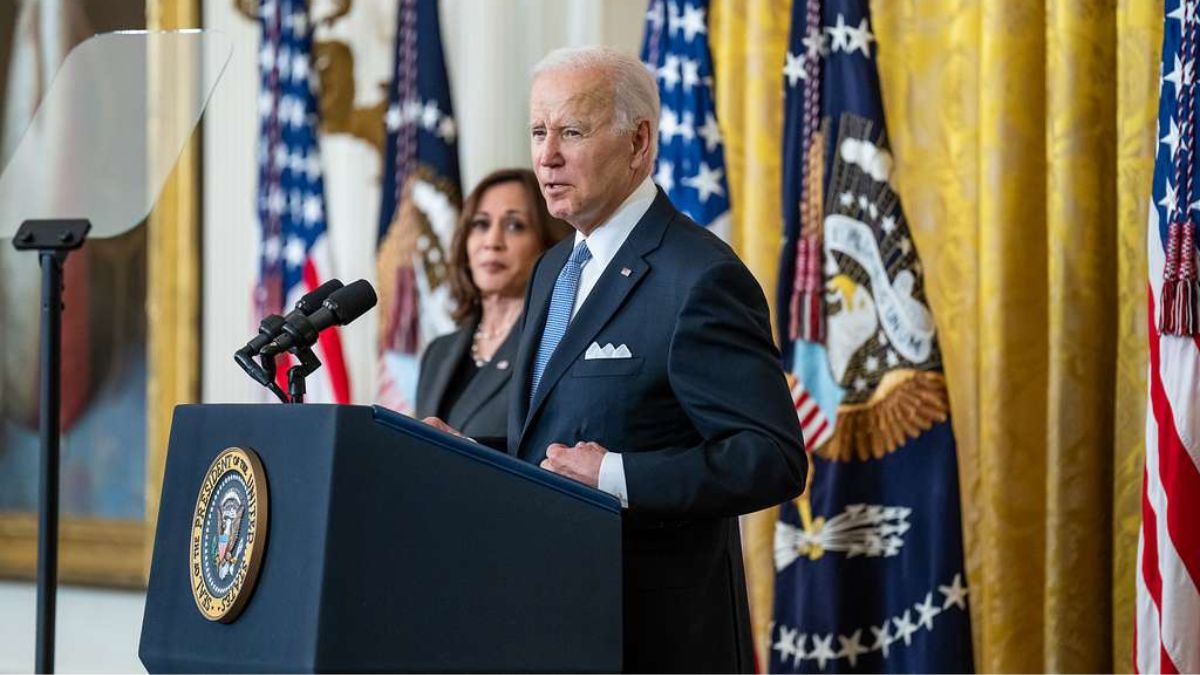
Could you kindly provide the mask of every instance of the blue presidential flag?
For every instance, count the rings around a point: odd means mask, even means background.
[[[708,43],[707,22],[708,0],[651,0],[647,14],[641,59],[656,76],[662,104],[658,135],[659,146],[654,180],[664,191],[675,206],[699,224],[708,227],[724,239],[729,240],[729,217],[730,203],[726,177],[722,138],[715,114],[712,59]]]
[[[973,670],[967,584],[964,570],[956,452],[935,326],[925,294],[921,263],[891,178],[893,161],[886,137],[868,0],[798,0],[794,3],[789,51],[783,68],[786,110],[784,150],[785,246],[779,293],[780,337],[794,379],[793,394],[808,448],[813,454],[812,486],[804,496],[781,507],[773,548],[776,579],[769,668],[771,672],[965,672]]]
[[[403,412],[412,411],[417,374],[417,353],[433,338],[453,330],[446,261],[462,200],[456,126],[441,41],[437,0],[400,0],[397,4],[397,23],[394,66],[385,119],[387,138],[383,167],[377,260],[380,309],[378,403]]]
[[[319,112],[315,89],[317,76],[312,66],[312,29],[305,0],[277,0],[261,3],[259,18],[262,35],[258,63],[260,73],[257,213],[260,226],[259,271],[254,297],[259,319],[270,314],[281,314],[307,293],[334,277],[327,234],[323,179],[317,133]],[[325,366],[308,382],[310,402],[350,403],[350,383],[337,327],[322,333],[314,351]],[[285,388],[287,367],[282,362],[277,369],[281,386]]]

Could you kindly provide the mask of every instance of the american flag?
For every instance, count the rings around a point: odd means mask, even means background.
[[[647,14],[641,59],[657,77],[662,105],[659,127],[659,146],[654,180],[664,191],[675,206],[699,224],[709,228],[728,241],[730,226],[730,200],[727,186],[722,138],[715,113],[713,83],[713,67],[707,32],[708,0],[651,0]]]
[[[260,77],[257,211],[260,225],[260,271],[254,299],[259,317],[282,313],[304,295],[332,277],[322,173],[318,142],[318,107],[312,63],[312,29],[305,0],[263,0],[259,15],[262,33],[258,62]],[[350,403],[350,385],[339,334],[336,327],[323,331],[314,351],[325,366],[307,381],[307,402]],[[281,359],[277,373],[286,392],[286,364]]]
[[[1147,236],[1149,271],[1149,390],[1146,419],[1146,451],[1142,506],[1142,527],[1139,535],[1134,666],[1137,672],[1200,672],[1200,537],[1195,520],[1200,511],[1200,335],[1185,314],[1196,311],[1196,223],[1194,214],[1200,203],[1193,176],[1197,167],[1195,74],[1198,40],[1197,0],[1166,0],[1158,125],[1159,148],[1155,166]]]
[[[785,239],[778,305],[782,345],[796,380],[792,393],[812,460],[811,487],[802,497],[781,506],[774,536],[775,594],[768,672],[970,672],[973,668],[967,580],[964,573],[956,450],[935,327],[925,294],[922,267],[898,196],[890,179],[893,160],[887,140],[868,0],[796,0],[793,4],[791,36],[783,72],[785,91],[784,186]]]
[[[394,67],[385,122],[387,134],[377,256],[381,313],[377,403],[398,411],[412,412],[418,367],[417,354],[431,339],[453,330],[446,263],[462,200],[456,126],[442,47],[437,0],[399,0],[397,10]]]

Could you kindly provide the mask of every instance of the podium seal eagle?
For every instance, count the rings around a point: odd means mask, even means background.
[[[234,621],[252,595],[264,553],[268,519],[268,498],[266,478],[261,462],[254,450],[232,447],[224,450],[212,462],[200,487],[192,522],[189,556],[190,584],[197,607],[205,619],[227,623]]]

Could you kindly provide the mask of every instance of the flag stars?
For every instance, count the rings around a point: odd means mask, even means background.
[[[1183,74],[1183,69],[1179,55],[1177,53],[1174,57],[1172,71],[1168,74],[1162,77],[1162,82],[1164,86],[1169,83],[1173,86],[1176,93],[1181,85]]]
[[[300,237],[290,237],[286,245],[283,254],[286,262],[289,267],[298,267],[302,266],[306,258],[306,249],[305,242]]]
[[[832,52],[849,51],[849,33],[851,28],[845,24],[845,19],[843,14],[839,13],[837,17],[835,26],[826,27],[826,30],[830,36],[830,48]]]
[[[799,55],[788,53],[783,71],[789,87],[795,87],[800,81],[808,79],[804,66],[804,59]]]
[[[321,167],[319,157],[314,153],[306,156],[305,165],[305,171],[310,182],[314,182],[320,178],[321,174]]]
[[[663,108],[660,118],[659,135],[663,144],[669,143],[676,135],[685,140],[692,140],[695,134],[694,121],[690,112],[684,114],[682,120],[676,112],[669,108]]]
[[[286,199],[281,189],[277,186],[272,186],[267,201],[267,210],[271,215],[276,216],[281,215],[286,205]]]
[[[269,265],[275,263],[279,258],[281,251],[281,243],[278,236],[272,236],[265,240],[263,244],[263,257]]]
[[[910,616],[910,610],[906,610],[901,616],[892,619],[897,631],[895,635],[896,641],[903,639],[906,646],[911,645],[911,636],[918,630],[918,626],[912,623]]]
[[[966,611],[966,598],[968,594],[968,590],[962,583],[962,575],[957,573],[949,586],[939,585],[938,590],[944,597],[942,608],[944,610],[952,606],[957,606]]]
[[[912,250],[912,242],[906,237],[903,236],[898,240],[897,245],[901,250],[903,254],[907,256]]]
[[[890,646],[895,641],[890,631],[890,623],[886,621],[879,627],[872,626],[870,629],[874,635],[875,641],[871,648],[872,651],[880,651],[885,659],[889,656]]]
[[[276,55],[275,46],[269,42],[263,44],[260,49],[259,58],[260,71],[267,72],[274,70]]]
[[[663,83],[664,89],[671,90],[679,84],[682,78],[681,71],[681,61],[680,57],[674,54],[669,54],[665,57],[663,66],[659,67],[658,74]]]
[[[844,207],[851,207],[854,203],[854,196],[851,192],[847,191],[843,192],[839,195],[839,203]]]
[[[291,30],[296,37],[306,37],[308,29],[308,21],[306,12],[302,10],[298,10],[292,14]]]
[[[837,658],[837,654],[833,651],[832,646],[834,635],[830,634],[825,636],[817,635],[813,635],[814,647],[808,657],[811,660],[816,660],[820,669],[824,670],[828,661]]]
[[[669,161],[659,159],[654,181],[666,192],[671,193],[675,186],[674,171],[673,164]]]
[[[1177,191],[1175,187],[1171,182],[1170,178],[1168,178],[1166,184],[1163,198],[1157,203],[1166,209],[1167,217],[1170,218],[1174,213],[1178,197]]]
[[[282,80],[290,79],[293,68],[293,61],[291,51],[284,46],[279,52],[279,57],[277,60],[279,67],[279,78]]]
[[[700,63],[698,60],[685,58],[681,60],[682,67],[681,76],[683,88],[688,91],[701,83],[701,78],[699,72]]]
[[[694,40],[697,35],[706,34],[707,30],[705,15],[705,9],[688,4],[685,6],[680,25],[688,42]]]
[[[882,229],[886,234],[890,234],[896,230],[897,224],[896,217],[889,215],[883,218],[881,222]]]
[[[664,11],[664,5],[662,0],[658,0],[653,2],[647,12],[646,17],[647,22],[652,26],[655,33],[660,32],[665,22]]]
[[[438,126],[437,134],[447,143],[453,143],[456,138],[457,131],[455,122],[453,118],[449,116],[444,116]]]
[[[795,654],[793,660],[793,668],[798,667],[801,660],[809,657],[806,651],[807,634],[799,633],[795,640]]]
[[[310,64],[308,56],[303,53],[298,53],[292,58],[291,73],[291,81],[296,82],[308,81],[310,73]]]
[[[441,113],[436,101],[430,100],[425,105],[421,117],[421,125],[428,131],[433,131],[440,119]]]
[[[1181,30],[1186,25],[1196,20],[1194,3],[1189,0],[1179,0],[1179,4],[1177,5],[1176,9],[1167,15],[1168,18],[1177,20],[1181,22]]]
[[[923,601],[913,606],[919,614],[917,622],[918,627],[922,626],[929,630],[933,630],[933,620],[942,610],[934,605],[932,601],[932,593],[927,593]]]
[[[779,653],[781,661],[786,662],[796,653],[795,641],[798,630],[785,626],[779,626],[779,635],[778,639],[772,648]]]
[[[849,636],[838,636],[840,648],[836,656],[839,658],[847,658],[852,669],[856,665],[858,656],[868,653],[869,649],[861,645],[861,628]]]
[[[846,52],[851,54],[855,51],[861,51],[864,57],[870,57],[870,44],[876,40],[870,31],[868,19],[864,17],[856,28],[849,28]]]
[[[715,151],[722,141],[722,138],[719,126],[714,116],[711,112],[706,112],[704,124],[695,132],[704,140],[706,151],[710,153]]]
[[[678,3],[673,0],[669,0],[667,4],[667,20],[668,30],[671,37],[675,37],[678,32],[683,28],[683,15],[680,13]]]
[[[1170,153],[1170,157],[1174,158],[1181,142],[1180,127],[1173,118],[1169,120],[1169,130],[1167,134],[1160,139],[1160,143],[1167,145]]]
[[[274,107],[274,95],[269,91],[262,91],[258,98],[258,108],[260,117],[266,118],[269,117]]]
[[[805,48],[805,59],[815,59],[825,56],[829,53],[829,47],[826,35],[818,27],[813,27],[808,32],[806,36],[802,39],[802,43]]]
[[[403,118],[400,107],[399,105],[390,105],[385,116],[385,124],[388,131],[393,132],[400,128],[403,122]]]
[[[725,191],[721,184],[723,180],[723,169],[719,167],[711,168],[701,160],[698,173],[682,181],[683,185],[696,189],[699,193],[699,198],[702,204],[706,203],[713,194],[724,197]]]
[[[316,193],[312,193],[305,196],[303,207],[303,219],[306,225],[313,226],[324,219],[324,212],[321,198]]]

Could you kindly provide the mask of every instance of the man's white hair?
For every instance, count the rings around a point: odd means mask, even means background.
[[[656,81],[647,66],[635,57],[619,50],[604,46],[559,48],[546,55],[533,69],[531,78],[535,80],[542,74],[553,71],[588,69],[601,69],[608,73],[607,80],[612,83],[614,106],[614,125],[619,132],[634,132],[642,119],[648,121],[650,126],[650,150],[652,158],[656,156],[658,130],[661,104]]]

